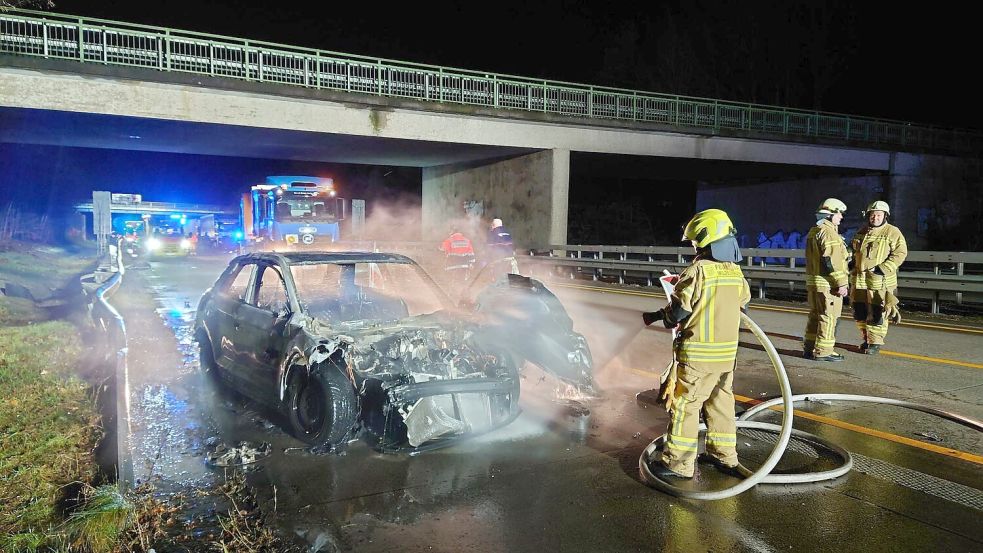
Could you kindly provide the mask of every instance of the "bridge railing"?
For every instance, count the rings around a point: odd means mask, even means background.
[[[983,132],[941,128],[900,121],[703,98],[602,87],[390,60],[151,26],[25,10],[0,11],[0,54],[69,59],[84,63],[132,66],[221,77],[417,100],[582,117],[588,120],[651,123],[666,127],[715,133],[734,131],[755,135],[794,137],[904,148],[924,148],[955,151],[978,151],[983,149]]]
[[[555,245],[546,250],[531,250],[528,257],[520,258],[520,268],[527,267],[532,271],[544,270],[553,277],[586,278],[596,281],[609,280],[620,284],[636,283],[648,286],[659,285],[657,281],[663,270],[677,273],[690,262],[694,254],[692,248],[678,247],[656,247]],[[961,305],[965,302],[983,303],[983,252],[955,252],[911,251],[898,276],[900,294],[906,298],[917,298],[929,301],[933,313],[939,313],[940,301],[947,300]],[[804,249],[777,249],[743,248],[745,275],[760,298],[765,298],[768,290],[805,291]]]

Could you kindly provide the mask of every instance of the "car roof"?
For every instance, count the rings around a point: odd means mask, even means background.
[[[311,251],[303,252],[260,252],[248,254],[237,258],[237,261],[268,261],[292,265],[319,264],[381,263],[416,264],[413,260],[403,255],[392,253],[345,251],[341,252]]]

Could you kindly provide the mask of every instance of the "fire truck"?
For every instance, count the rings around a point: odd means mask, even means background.
[[[338,197],[332,179],[308,176],[269,176],[263,184],[252,185],[249,192],[242,194],[240,209],[240,219],[246,241],[262,243],[314,246],[334,242],[340,239],[340,222],[346,219],[346,201]]]

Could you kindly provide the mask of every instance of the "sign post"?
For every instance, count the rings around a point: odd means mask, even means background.
[[[99,255],[105,254],[108,250],[108,244],[112,229],[111,204],[111,193],[107,191],[93,191],[92,195],[93,199],[93,230],[97,238],[98,250]]]

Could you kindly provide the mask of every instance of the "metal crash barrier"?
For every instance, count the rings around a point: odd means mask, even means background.
[[[554,245],[548,250],[530,251],[528,256],[520,258],[520,264],[530,268],[533,272],[544,271],[554,277],[589,278],[594,281],[610,281],[622,284],[658,285],[658,277],[665,270],[678,273],[693,256],[693,248],[577,245]],[[926,300],[930,303],[932,313],[939,313],[941,301],[950,301],[960,305],[970,302],[983,304],[983,252],[949,252],[911,251],[898,275],[900,294],[905,297]],[[745,256],[744,274],[761,299],[766,298],[768,289],[805,292],[804,249],[772,249],[744,248],[741,253]]]
[[[127,360],[128,352],[124,320],[116,310],[107,300],[121,285],[124,270],[121,242],[114,245],[110,245],[106,259],[93,274],[82,277],[83,290],[92,298],[91,307],[91,316],[98,329],[104,334],[107,354],[105,362],[112,368],[115,396],[116,448],[118,485],[121,491],[129,489],[135,480],[129,444],[130,430],[129,386]]]

